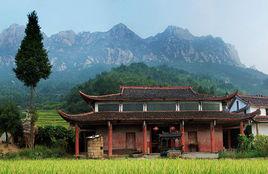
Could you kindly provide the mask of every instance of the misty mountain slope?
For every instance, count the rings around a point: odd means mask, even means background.
[[[54,66],[55,70],[60,71],[73,68],[78,69],[83,69],[89,65],[101,63],[106,64],[117,64],[115,65],[126,64],[136,62],[143,62],[155,64],[172,63],[176,62],[201,63],[205,62],[242,66],[235,50],[230,44],[226,44],[222,39],[210,36],[198,37],[192,35],[188,30],[173,26],[169,26],[165,31],[149,38],[143,39],[136,34],[123,24],[118,24],[106,32],[83,32],[77,34],[71,30],[67,31],[63,31],[48,37],[44,33],[44,45],[48,50],[49,56]],[[15,24],[2,32],[0,36],[0,50],[1,62],[8,60],[15,55],[17,49],[24,34],[23,31],[23,27]]]
[[[44,35],[44,44],[47,49],[50,60],[53,65],[53,73],[50,80],[42,83],[57,83],[60,81],[76,84],[87,80],[96,74],[103,71],[122,64],[129,64],[137,62],[143,62],[150,66],[166,65],[185,70],[193,73],[209,75],[222,80],[227,83],[231,83],[240,88],[252,93],[268,93],[265,83],[268,78],[268,76],[259,71],[247,68],[241,63],[237,52],[231,44],[224,42],[220,37],[206,36],[196,37],[187,30],[174,26],[169,26],[162,32],[147,38],[142,38],[123,24],[119,23],[109,30],[105,32],[86,32],[76,33],[71,30],[60,32],[50,36]],[[14,66],[14,57],[24,35],[24,27],[19,25],[13,24],[0,34],[0,69],[5,75],[2,77],[10,80],[12,71],[8,71]]]

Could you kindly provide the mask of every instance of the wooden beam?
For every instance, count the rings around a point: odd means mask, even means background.
[[[244,124],[242,120],[240,123],[240,133],[241,135],[245,135],[244,132]]]
[[[228,145],[228,149],[231,149],[231,129],[228,129],[227,132],[227,137]]]
[[[239,129],[241,127],[239,126],[233,126],[231,127],[223,127],[223,130],[234,129]]]
[[[79,128],[78,124],[75,124],[75,156],[77,160],[79,156]]]
[[[143,123],[143,153],[144,155],[147,154],[147,126],[145,120]]]
[[[182,153],[183,152],[185,152],[185,134],[184,125],[184,121],[181,121],[180,124],[181,140]]]
[[[256,127],[256,134],[259,135],[259,125],[256,121],[255,125]]]
[[[108,156],[111,157],[112,155],[112,138],[113,140],[112,134],[112,130],[113,132],[112,128],[112,124],[109,120],[108,122]]]

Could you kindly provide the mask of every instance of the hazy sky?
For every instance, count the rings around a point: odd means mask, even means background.
[[[268,73],[268,0],[187,0],[0,0],[0,31],[6,28],[11,24],[16,23],[25,25],[27,21],[27,13],[33,10],[37,11],[42,29],[48,36],[59,31],[72,29],[76,32],[83,31],[106,31],[114,25],[121,22],[125,24],[142,37],[147,37],[162,31],[169,25],[174,25],[186,28],[195,35],[210,35],[222,37],[225,41],[234,45],[238,51],[242,62],[249,66],[255,65],[259,69]]]

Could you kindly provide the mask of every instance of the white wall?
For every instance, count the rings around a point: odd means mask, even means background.
[[[266,110],[266,109],[261,107],[261,109],[260,107],[250,106],[249,110],[247,110],[247,113],[251,113],[257,110],[258,108],[259,110],[260,108],[261,114],[259,115],[264,116],[266,116],[267,115]]]
[[[230,109],[230,112],[234,112],[238,110],[243,108],[246,107],[246,103],[245,103],[241,100],[237,98],[236,98],[232,105]],[[239,109],[237,107],[237,100],[239,104]]]
[[[258,129],[259,135],[268,135],[268,123],[258,123]],[[252,133],[255,135],[253,136],[257,135],[256,128],[256,124],[252,124]]]
[[[237,97],[230,108],[230,112],[233,112],[238,110],[237,107],[237,100],[239,104],[239,109],[246,107],[246,103],[241,100],[238,98]],[[258,125],[258,129],[259,135],[268,135],[268,123],[257,123]],[[264,116],[268,115],[268,113],[266,113],[266,109],[263,107],[250,106],[246,111],[246,113],[251,113],[257,110],[258,109],[260,109],[261,114],[259,115]],[[256,134],[257,136],[256,125],[255,123],[252,123],[252,133],[253,133],[255,137]]]

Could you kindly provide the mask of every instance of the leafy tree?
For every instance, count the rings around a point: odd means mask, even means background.
[[[6,140],[7,146],[9,143],[8,136],[8,132],[10,132],[13,136],[17,130],[21,125],[21,115],[19,110],[17,106],[13,103],[8,102],[8,103],[3,104],[0,108],[0,128],[2,132],[5,132],[6,136]]]
[[[33,147],[34,141],[34,125],[37,119],[36,113],[35,112],[33,100],[34,96],[34,92],[36,87],[38,83],[41,79],[46,79],[50,76],[52,66],[51,65],[48,58],[46,49],[45,49],[42,41],[43,39],[42,33],[41,33],[37,15],[35,10],[28,15],[28,23],[25,30],[25,36],[21,43],[20,47],[17,52],[15,60],[16,64],[16,68],[14,70],[17,78],[24,83],[24,85],[30,88],[29,110],[28,110],[31,123],[30,147]]]

